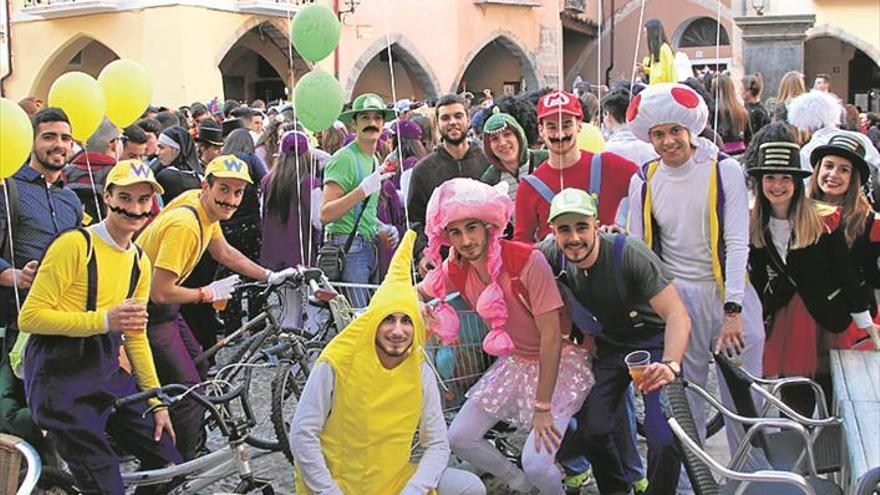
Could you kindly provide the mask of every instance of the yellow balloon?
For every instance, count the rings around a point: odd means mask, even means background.
[[[87,74],[80,72],[71,72],[61,75],[51,86],[48,97],[49,106],[61,108],[67,115],[71,124],[73,137],[82,142],[86,141],[97,129],[102,121],[105,114],[105,101],[103,92],[95,79]]]
[[[152,97],[153,83],[151,76],[139,63],[129,60],[121,59],[108,64],[101,72],[98,77],[98,82],[103,90],[106,103],[106,114],[109,120],[119,127],[124,128],[135,122],[149,105]]]
[[[17,103],[5,98],[0,98],[0,179],[4,179],[14,174],[22,165],[29,156],[33,142],[33,130],[31,122],[27,114]]]

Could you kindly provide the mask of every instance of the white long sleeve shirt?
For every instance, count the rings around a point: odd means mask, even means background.
[[[319,362],[312,369],[299,401],[290,429],[289,440],[295,459],[304,483],[315,495],[345,495],[333,479],[323,456],[320,438],[324,425],[332,410],[335,376],[332,366],[325,362]],[[443,471],[447,468],[451,451],[447,439],[447,429],[442,410],[436,378],[428,365],[423,363],[421,369],[422,393],[422,411],[419,429],[420,444],[425,448],[416,471],[400,495],[423,495],[436,488]]]
[[[671,167],[662,162],[651,181],[652,201],[652,213],[659,227],[657,234],[660,243],[662,259],[676,278],[688,281],[713,281],[711,239],[707,208],[711,207],[707,201],[712,159],[718,152],[718,148],[705,138],[697,138],[697,145],[691,160],[678,167]],[[745,288],[748,256],[749,222],[748,195],[744,174],[738,162],[732,159],[721,160],[719,168],[724,195],[724,229],[722,233],[724,243],[725,301],[742,304]],[[631,234],[644,239],[642,212],[642,180],[637,174],[632,177],[629,190],[630,215],[629,228]]]

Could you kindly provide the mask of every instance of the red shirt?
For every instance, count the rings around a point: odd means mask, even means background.
[[[612,152],[602,152],[602,179],[598,202],[598,216],[602,225],[613,225],[621,200],[627,197],[631,177],[638,168],[636,164]],[[532,186],[523,181],[517,190],[515,204],[515,227],[513,240],[528,243],[534,243],[543,239],[550,233],[548,220],[550,205]],[[534,175],[548,185],[553,192],[557,193],[562,189],[561,185],[589,191],[592,153],[581,151],[581,156],[578,162],[564,169],[557,169],[550,166],[549,161],[545,161],[534,171]]]

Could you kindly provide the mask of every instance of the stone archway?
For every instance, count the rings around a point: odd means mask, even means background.
[[[401,34],[397,33],[378,39],[362,53],[349,72],[345,86],[346,96],[349,101],[358,94],[369,92],[377,93],[390,102],[394,95],[397,99],[412,98],[420,100],[439,96],[440,90],[439,81],[427,62],[411,41]],[[395,87],[393,96],[391,89],[391,79],[388,67],[388,50],[389,44],[395,71]]]
[[[248,102],[258,98],[267,101],[279,99],[288,99],[287,89],[300,76],[305,74],[310,68],[309,64],[300,57],[291,46],[284,26],[261,18],[251,18],[240,27],[233,35],[228,38],[217,55],[216,63],[222,77],[225,97]],[[292,74],[290,56],[293,55]]]
[[[84,72],[96,78],[102,69],[111,62],[120,58],[118,54],[105,44],[86,34],[79,33],[66,42],[52,54],[37,75],[30,93],[40,99],[47,101],[49,90],[52,84],[58,77],[67,72],[77,71]]]
[[[880,54],[877,49],[846,32],[832,26],[825,25],[808,30],[808,37],[804,44],[804,72],[808,86],[812,83],[817,74],[828,74],[832,82],[832,90],[846,103],[852,103],[862,107],[863,111],[878,111],[880,107],[880,97],[877,90],[880,86]]]
[[[528,52],[512,33],[499,31],[494,33],[465,56],[466,62],[461,66],[450,91],[456,93],[467,89],[476,96],[485,88],[490,89],[497,98],[507,92],[517,93],[522,91],[538,89],[541,85],[541,78],[538,72],[536,60],[532,54]]]

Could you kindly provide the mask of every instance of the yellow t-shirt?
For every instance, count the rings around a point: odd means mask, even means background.
[[[191,190],[183,193],[167,205],[157,217],[139,236],[136,243],[143,248],[155,267],[167,270],[177,275],[179,283],[186,279],[198,263],[211,241],[224,237],[218,221],[210,222],[200,200],[201,190]],[[192,211],[181,206],[189,206],[196,209],[199,220],[198,224]]]
[[[137,251],[133,246],[124,251],[112,246],[95,232],[95,226],[87,228],[90,234],[93,253],[97,262],[96,311],[85,311],[88,289],[88,267],[87,239],[79,232],[74,231],[63,234],[51,244],[44,257],[18,319],[19,328],[23,332],[46,335],[58,335],[70,337],[86,337],[106,333],[107,329],[105,325],[107,312],[124,301],[128,293],[132,268]],[[124,348],[132,364],[137,383],[142,390],[158,387],[159,383],[146,332],[125,336]],[[152,271],[148,256],[139,256],[140,275],[132,298],[146,302],[149,296]]]

